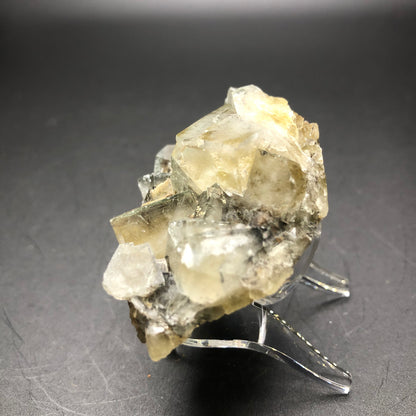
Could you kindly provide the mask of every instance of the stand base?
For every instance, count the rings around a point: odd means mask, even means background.
[[[324,384],[333,390],[341,394],[348,394],[351,388],[352,378],[350,373],[331,361],[274,311],[262,303],[254,302],[251,307],[256,308],[259,314],[259,329],[257,341],[237,339],[230,340],[216,339],[201,339],[189,338],[182,344],[189,347],[206,348],[234,348],[251,350],[258,352],[285,363],[306,375]],[[306,271],[301,277],[299,282],[313,289],[323,291],[329,294],[346,298],[350,296],[348,279],[324,269],[312,261]],[[267,335],[271,333],[269,329],[270,324],[277,328],[280,336],[279,349],[265,344]],[[286,351],[281,350],[284,343]]]

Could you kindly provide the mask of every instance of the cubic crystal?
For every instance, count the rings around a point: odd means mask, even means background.
[[[292,110],[285,99],[269,96],[256,86],[250,85],[239,88],[230,88],[223,106],[202,118],[178,134],[175,145],[166,145],[156,156],[154,172],[138,180],[144,202],[141,206],[112,219],[111,224],[120,244],[104,275],[104,288],[115,298],[129,300],[130,317],[140,339],[147,344],[150,357],[154,360],[161,359],[190,336],[195,327],[241,308],[256,300],[285,293],[285,289],[296,277],[293,273],[295,265],[312,240],[320,234],[320,222],[328,212],[326,181],[317,125],[306,121]]]
[[[170,222],[176,219],[185,218],[193,212],[194,202],[193,194],[190,192],[186,192],[176,194],[167,198],[148,203],[111,219],[110,222],[120,244],[130,242],[137,245],[149,243],[157,259],[162,258],[166,255],[167,231],[167,227]]]
[[[107,293],[120,300],[127,300],[137,296],[145,297],[150,295],[165,282],[163,277],[162,268],[157,264],[150,247],[149,244],[135,245],[131,243],[120,244],[114,254],[104,274],[103,281],[103,286]]]

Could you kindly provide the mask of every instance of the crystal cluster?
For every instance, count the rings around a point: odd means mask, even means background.
[[[201,324],[237,310],[254,301],[280,292],[290,280],[296,262],[319,231],[319,223],[327,214],[327,189],[321,148],[318,143],[319,133],[317,124],[309,123],[291,109],[285,99],[267,95],[258,87],[251,85],[239,88],[230,88],[224,105],[194,123],[176,136],[176,145],[166,145],[156,156],[154,171],[138,180],[143,199],[143,205],[110,220],[119,244],[104,274],[103,286],[108,293],[118,299],[128,300],[131,319],[140,340],[147,343],[149,355],[154,361],[163,358],[190,336],[194,328]]]

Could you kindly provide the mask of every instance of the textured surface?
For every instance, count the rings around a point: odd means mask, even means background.
[[[2,25],[1,42],[2,47],[0,173],[2,233],[0,251],[0,415],[213,415],[326,415],[413,415],[416,409],[414,367],[416,357],[415,302],[415,146],[414,142],[415,58],[411,39],[415,39],[415,20],[409,16],[382,16],[363,18],[328,18],[234,22],[119,22],[20,26]],[[323,265],[352,278],[352,298],[345,302],[332,302],[317,293],[306,304],[307,288],[297,291],[288,304],[280,312],[329,356],[353,372],[353,385],[350,397],[335,397],[287,367],[250,352],[222,351],[192,351],[184,357],[175,356],[152,364],[126,316],[127,304],[110,299],[101,288],[101,276],[117,244],[107,218],[137,203],[133,178],[152,170],[152,155],[173,137],[166,137],[212,109],[228,85],[242,85],[252,82],[273,94],[286,96],[300,114],[319,123],[327,174],[330,212],[323,225],[323,240],[317,256]],[[231,318],[222,325],[240,330],[238,323]]]
[[[290,108],[286,99],[269,95],[256,86],[229,87],[224,104],[198,120],[176,135],[176,146],[167,145],[157,153],[153,172],[137,180],[143,199],[141,206],[111,219],[110,223],[120,243],[104,274],[103,285],[108,294],[120,300],[129,300],[131,318],[141,340],[146,340],[150,358],[156,361],[165,357],[189,337],[197,326],[243,308],[252,302],[274,295],[283,295],[300,275],[294,273],[294,266],[308,245],[321,234],[320,222],[328,213],[327,188],[317,123],[308,122]],[[167,274],[157,270],[155,258],[164,263]]]

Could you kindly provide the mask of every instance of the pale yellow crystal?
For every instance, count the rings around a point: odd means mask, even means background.
[[[319,134],[316,124],[309,124],[291,110],[286,100],[282,98],[268,96],[257,87],[251,85],[240,88],[230,88],[224,106],[204,117],[177,135],[177,144],[172,154],[172,164],[180,173],[172,175],[173,188],[177,191],[191,187],[198,195],[210,186],[217,184],[227,193],[245,197],[254,204],[260,204],[284,218],[293,217],[301,204],[303,214],[322,218],[326,216],[328,208],[327,204],[326,185],[321,150],[317,142]],[[279,177],[277,185],[271,178],[265,181],[275,171],[274,177]],[[263,196],[259,200],[260,192]]]
[[[228,301],[235,293],[242,292],[243,287],[241,280],[246,274],[248,261],[261,249],[261,244],[251,227],[240,224],[233,226],[223,223],[208,222],[201,220],[189,220],[171,223],[169,227],[169,241],[167,253],[169,258],[169,263],[179,290],[193,302],[210,306],[219,305],[227,306]]]
[[[191,192],[185,192],[141,206],[111,219],[110,222],[120,244],[132,242],[136,245],[147,243],[150,245],[156,258],[162,258],[166,256],[167,229],[169,222],[186,217],[193,212],[195,200]]]
[[[129,298],[130,316],[140,339],[147,344],[150,357],[154,360],[159,360],[190,336],[196,326],[241,308],[256,300],[285,292],[286,283],[293,281],[295,265],[312,240],[320,235],[320,220],[327,215],[328,207],[326,181],[317,123],[309,123],[293,111],[285,99],[268,95],[253,84],[243,87],[229,89],[224,105],[196,122],[178,134],[176,146],[166,145],[156,156],[154,172],[139,179],[139,185],[145,202],[142,206],[112,219],[111,223],[122,248],[127,242],[137,246],[147,242],[158,260],[151,256],[141,264],[153,273],[142,289],[134,285],[143,277],[133,265],[128,265],[126,270],[117,262],[113,264],[107,277],[114,279],[109,291],[113,296],[124,299]],[[132,277],[132,288],[127,284]]]
[[[269,207],[273,209],[275,214],[287,221],[293,219],[293,217],[299,210],[304,199],[307,186],[306,176],[302,171],[300,166],[292,160],[279,154],[270,153],[263,150],[258,150],[253,162],[247,187],[244,195],[248,202],[254,206],[256,205]]]
[[[158,185],[153,189],[149,191],[149,198],[151,202],[166,198],[170,196],[174,195],[174,192],[170,178],[168,178],[163,182]]]
[[[185,341],[186,337],[181,337],[176,334],[170,329],[166,326],[159,326],[161,327],[151,326],[146,332],[146,341],[150,358],[154,361],[158,361],[163,358],[164,358],[175,348],[181,344]]]
[[[149,244],[145,244],[136,246],[132,243],[120,244],[113,256],[103,276],[103,286],[107,293],[120,300],[128,300],[135,296],[149,296],[158,288],[164,284],[163,274],[154,257]]]
[[[295,262],[299,259],[304,251],[310,243],[312,233],[308,233],[301,229],[295,227],[279,235],[279,242],[260,254],[257,258],[256,262],[252,263],[247,273],[248,278],[242,279],[243,286],[248,290],[249,296],[252,300],[263,298],[275,294],[293,274]]]

